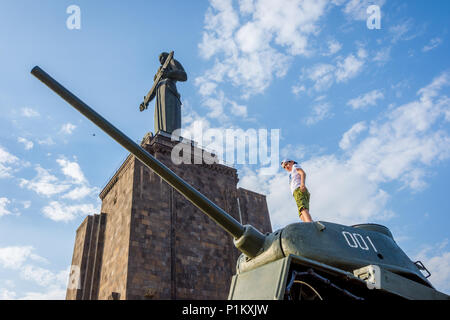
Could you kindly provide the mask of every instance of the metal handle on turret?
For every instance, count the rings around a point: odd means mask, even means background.
[[[43,70],[37,66],[32,69],[31,73],[56,93],[120,144],[144,164],[180,193],[200,210],[207,215],[226,231],[235,238],[235,244],[238,249],[250,257],[256,256],[263,246],[265,240],[265,236],[253,227],[248,225],[244,226],[222,209],[178,176],[165,165],[115,127],[95,111],[60,84]]]

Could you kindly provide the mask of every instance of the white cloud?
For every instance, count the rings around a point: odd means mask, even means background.
[[[64,300],[66,295],[66,289],[62,287],[51,287],[44,292],[27,292],[24,296],[19,299],[21,300]]]
[[[362,95],[361,95],[356,98],[352,99],[346,104],[350,106],[354,109],[360,109],[364,108],[368,106],[376,106],[377,102],[377,100],[383,99],[384,95],[381,91],[377,90],[374,90]]]
[[[31,265],[27,265],[22,268],[21,275],[21,277],[26,280],[32,280],[38,284],[42,286],[47,286],[52,282],[54,281],[54,274],[50,271],[49,270]]]
[[[390,55],[391,53],[391,47],[384,47],[386,48],[381,48],[375,55],[373,59],[373,61],[383,64],[389,61],[391,57]]]
[[[306,156],[304,155],[309,155],[308,151],[309,151],[307,147],[302,145],[296,146],[295,146],[291,144],[287,144],[286,146],[281,149],[280,154],[283,159],[291,159],[289,158],[300,160],[298,159],[302,159]]]
[[[75,188],[66,194],[61,197],[65,199],[76,200],[80,200],[84,198],[89,195],[91,195],[96,192],[98,192],[98,188],[91,188],[85,185]]]
[[[21,187],[24,187],[37,193],[37,194],[49,197],[63,192],[70,188],[70,185],[66,183],[61,183],[57,177],[49,173],[49,171],[37,165],[35,169],[37,173],[37,176],[31,180],[21,179],[20,184]]]
[[[254,0],[238,0],[239,5],[239,9],[242,14],[251,14],[254,10]]]
[[[18,272],[18,276],[25,281],[30,281],[40,286],[45,288],[45,292],[28,292],[23,295],[6,289],[0,289],[0,299],[10,300],[15,299],[37,300],[35,299],[47,300],[64,299],[69,276],[69,268],[58,272],[54,272],[44,268],[34,265],[37,263],[49,264],[48,260],[34,253],[35,249],[31,246],[12,246],[8,247],[0,248],[0,267]]]
[[[38,165],[34,168],[37,172],[36,177],[31,180],[21,179],[20,186],[33,191],[42,196],[49,198],[60,195],[60,199],[65,199],[74,201],[78,201],[99,191],[98,187],[90,187],[89,184],[77,162],[68,160],[64,158],[60,158],[56,160],[60,167],[62,172],[66,178],[63,180],[53,175],[47,170]],[[100,210],[91,203],[77,204],[64,203],[51,198],[51,202],[42,208],[43,215],[52,220],[57,221],[67,222],[72,220],[79,216],[91,214]]]
[[[414,191],[425,186],[424,178],[430,165],[450,157],[450,138],[447,132],[434,125],[439,121],[450,121],[446,116],[450,108],[450,99],[441,93],[442,87],[450,85],[450,77],[448,73],[444,73],[437,77],[427,86],[418,91],[418,99],[390,110],[384,117],[366,124],[362,122],[356,124],[344,134],[339,146],[346,151],[342,156],[332,155],[313,156],[308,159],[308,154],[303,153],[306,159],[300,165],[305,169],[307,176],[306,183],[311,193],[310,211],[314,220],[322,220],[346,224],[383,221],[390,219],[396,214],[387,207],[390,196],[383,188],[384,183],[395,182]],[[290,192],[286,172],[280,172],[272,176],[264,176],[245,167],[240,173],[240,186],[266,194],[272,223],[275,229],[292,222],[298,222],[298,215],[294,200]],[[294,145],[289,149],[295,149]]]
[[[234,9],[231,1],[211,1],[205,17],[205,23],[202,43],[199,46],[201,54],[208,59],[215,54],[222,51],[229,52],[235,49],[235,43],[232,38],[233,34],[239,23],[239,17],[237,13]]]
[[[328,48],[328,52],[325,53],[324,56],[330,56],[335,54],[339,51],[341,50],[342,46],[343,45],[339,42],[335,40],[331,40],[327,42]]]
[[[11,154],[5,150],[0,146],[0,163],[13,163],[19,160],[18,159],[16,156],[15,156]]]
[[[5,215],[11,214],[11,213],[6,207],[10,202],[10,200],[5,197],[0,197],[0,217],[4,216]]]
[[[195,80],[195,84],[199,87],[199,92],[201,96],[209,96],[216,92],[217,84],[218,83],[210,82],[209,82],[201,77],[197,77]]]
[[[363,49],[359,49],[357,55],[357,56],[351,54],[344,59],[340,61],[338,61],[336,71],[335,73],[337,82],[345,82],[354,77],[358,75],[362,69],[365,61],[364,61],[367,56],[367,52]]]
[[[306,118],[306,124],[309,126],[313,125],[323,120],[332,116],[331,109],[331,105],[327,102],[321,102],[316,104],[315,104],[312,109],[312,114]]]
[[[395,92],[395,96],[400,99],[403,95],[403,90],[411,88],[408,80],[402,80],[397,83],[392,85],[391,84],[391,89]]]
[[[343,9],[343,12],[350,18],[354,20],[363,21],[368,20],[366,19],[370,16],[367,14],[367,8],[371,5],[377,5],[381,7],[385,4],[385,0],[349,0]]]
[[[233,107],[241,104],[235,101],[223,99],[224,93],[219,85],[225,81],[241,89],[242,98],[246,99],[253,95],[264,92],[275,77],[285,77],[294,56],[309,56],[316,50],[311,44],[311,38],[316,37],[321,33],[319,23],[331,6],[342,5],[344,1],[306,0],[289,0],[280,5],[277,0],[239,0],[237,8],[232,0],[224,1],[211,0],[206,14],[202,41],[199,45],[201,55],[206,59],[216,58],[214,65],[194,81],[203,99],[202,104],[211,110],[207,117],[222,119],[228,119],[224,114],[228,109],[236,116],[242,116],[245,109],[237,110]],[[360,48],[357,53],[337,58],[336,65],[318,64],[305,72],[307,78],[313,81],[316,92],[327,89],[335,82],[345,82],[359,74],[363,68],[367,57],[365,50]],[[364,15],[369,1],[349,1],[344,9],[346,14],[356,17],[364,7]],[[342,44],[333,39],[327,42],[328,50],[322,55],[329,56],[335,54],[342,49]],[[292,86],[292,92],[296,95],[306,90],[303,84]],[[379,0],[376,4],[383,5],[385,0]],[[231,108],[224,108],[227,103],[231,104]]]
[[[235,102],[233,100],[231,103],[231,111],[235,116],[240,117],[244,117],[244,119],[247,115],[247,107],[244,105],[239,105]]]
[[[71,161],[63,157],[56,160],[62,172],[66,178],[65,181],[61,181],[58,178],[39,166],[36,166],[37,176],[30,181],[22,179],[20,185],[34,191],[39,194],[48,197],[58,195],[69,190],[71,190],[60,197],[63,199],[76,200],[80,200],[98,191],[98,188],[90,186],[79,165],[76,161]],[[66,222],[74,220],[76,217],[91,214],[96,212],[100,209],[89,203],[81,204],[68,204],[53,200],[47,205],[42,208],[43,214],[48,218],[54,221],[59,221]]]
[[[63,203],[56,201],[51,201],[48,205],[43,208],[42,211],[46,217],[54,221],[59,222],[68,222],[73,220],[80,216],[84,216],[98,212],[99,208],[97,208],[92,204],[87,204],[67,205]]]
[[[295,94],[297,97],[301,92],[305,92],[306,90],[305,86],[303,85],[293,85],[291,89],[293,94]]]
[[[368,180],[367,176],[356,171],[348,162],[333,155],[311,159],[303,164],[309,178],[309,186],[311,193],[311,211],[317,219],[337,222],[345,224],[353,224],[363,222],[378,221],[382,221],[393,216],[393,213],[385,209],[386,204],[390,196],[375,183]]]
[[[209,109],[210,109],[210,111],[207,115],[212,118],[221,118],[222,120],[227,119],[227,117],[224,111],[225,107],[229,100],[225,98],[225,93],[221,90],[219,91],[218,91],[216,95],[212,96],[212,95],[203,100],[203,105]]]
[[[19,137],[18,140],[18,142],[24,144],[25,150],[29,150],[33,148],[34,144],[32,141],[25,139],[27,138]]]
[[[46,137],[48,138],[37,140],[38,144],[43,145],[54,145],[55,143],[51,137]]]
[[[278,153],[279,129],[273,129],[267,130],[262,128],[258,129],[244,129],[236,125],[212,127],[210,122],[203,117],[199,117],[194,110],[184,110],[183,125],[180,136],[196,142],[197,146],[214,153],[217,157],[219,162],[233,166],[237,164],[249,163],[253,165],[259,163],[267,167],[263,169],[269,170],[272,164],[278,165],[278,161],[279,157]]]
[[[207,82],[201,83],[205,79],[202,77],[198,77],[195,81],[197,86],[200,88],[200,92],[204,97],[202,101],[203,106],[210,110],[206,115],[211,118],[217,118],[221,123],[225,122],[229,120],[226,110],[230,110],[231,114],[242,119],[247,119],[247,106],[245,105],[239,104],[235,101],[232,100],[227,97],[223,90],[217,88],[217,84],[212,82]]]
[[[346,224],[352,224],[366,222],[381,221],[392,217],[393,213],[384,208],[389,198],[388,194],[366,179],[366,177],[355,172],[349,165],[333,156],[325,156],[311,159],[300,164],[307,173],[307,185],[311,193],[310,211],[314,220],[321,220]],[[295,202],[289,189],[288,178],[286,172],[281,172],[271,177],[265,176],[249,171],[244,171],[240,176],[240,186],[257,191],[267,195],[268,206],[274,229],[280,228],[290,223],[299,222],[298,214]]]
[[[423,246],[420,252],[415,256],[415,260],[420,260],[431,273],[430,281],[438,290],[447,294],[450,294],[450,252],[448,249],[448,239],[444,239],[442,242],[431,246],[429,245]]]
[[[201,116],[188,104],[183,107],[182,109],[182,129],[181,127],[182,132],[187,131],[192,131],[193,124],[197,122],[202,123],[202,127],[205,128],[209,128],[210,124],[209,120],[205,117]],[[185,134],[181,134],[182,137]],[[187,129],[190,128],[192,129]]]
[[[16,298],[17,294],[14,292],[7,289],[0,289],[0,300],[14,300]]]
[[[330,88],[334,81],[334,72],[336,68],[335,66],[328,64],[316,64],[310,68],[305,71],[307,77],[314,82],[314,89],[317,91],[322,91]]]
[[[87,182],[85,177],[78,163],[76,162],[70,161],[63,158],[61,158],[56,160],[57,162],[60,166],[63,173],[63,174],[72,179],[73,182],[77,184],[83,184]]]
[[[228,80],[235,86],[240,88],[243,98],[247,98],[255,94],[262,93],[270,84],[274,76],[281,78],[286,74],[288,67],[289,60],[287,56],[277,52],[273,49],[269,48],[256,54],[251,54],[243,52],[238,55],[233,55],[216,62],[215,66],[211,70],[206,72],[202,77],[196,79],[196,84],[199,86],[202,93],[208,93],[213,96],[216,94],[216,90],[205,90],[205,85],[209,88],[215,87],[224,80]]]
[[[357,52],[349,54],[345,57],[340,56],[336,58],[336,65],[325,63],[319,63],[303,70],[301,80],[309,80],[313,82],[313,89],[318,92],[329,89],[334,83],[346,82],[355,77],[362,71],[367,60],[367,53],[364,48],[359,48]]]
[[[17,164],[20,160],[15,156],[11,154],[0,146],[0,178],[8,178],[12,177],[12,174],[13,168],[7,165],[11,164]]]
[[[56,273],[44,268],[33,265],[24,265],[20,272],[20,277],[25,280],[33,281],[40,286],[45,287],[62,287],[66,286],[68,282],[69,270],[63,270]]]
[[[367,127],[364,121],[363,122],[355,123],[357,124],[353,125],[351,129],[344,133],[344,134],[339,144],[340,148],[344,150],[347,150],[352,144],[358,135],[359,134],[363,131],[367,129]]]
[[[26,107],[21,109],[21,114],[25,117],[29,118],[36,117],[40,116],[40,114],[36,111],[31,108]]]
[[[421,166],[429,166],[435,161],[446,159],[450,156],[450,138],[446,132],[441,130],[432,130],[432,126],[440,119],[445,118],[445,113],[450,107],[450,99],[444,95],[440,95],[439,91],[450,83],[450,76],[445,73],[433,80],[431,84],[418,91],[419,99],[393,109],[387,114],[384,121],[372,122],[369,128],[368,136],[352,148],[350,162],[357,171],[368,176],[369,180],[379,183],[401,179],[407,187],[414,189],[418,186],[423,186],[420,171]]]
[[[443,41],[442,40],[441,38],[432,38],[429,43],[422,49],[423,52],[427,52],[432,50],[436,48],[440,45],[441,45]]]
[[[281,158],[286,159],[293,159],[297,161],[305,159],[308,157],[311,158],[324,153],[325,149],[324,147],[317,145],[294,145],[290,143],[281,148],[280,153]]]
[[[32,246],[12,246],[0,248],[0,266],[4,268],[16,270],[20,269],[27,260],[30,259],[37,262],[47,262],[47,260],[33,253],[34,249]]]
[[[228,82],[241,89],[242,98],[247,99],[252,95],[262,93],[270,84],[274,77],[284,77],[289,67],[292,56],[299,55],[309,55],[310,51],[308,43],[309,37],[317,35],[320,31],[317,24],[331,3],[324,0],[295,0],[285,1],[282,6],[275,0],[238,1],[238,8],[233,7],[233,1],[223,1],[211,0],[206,15],[202,42],[199,45],[201,55],[206,59],[215,58],[214,66],[199,77],[195,81],[200,93],[204,97],[203,104],[213,111],[207,115],[213,118],[222,117],[225,110],[222,97],[223,91],[218,87],[221,83]],[[239,110],[231,108],[231,112],[236,111],[234,116],[241,116],[244,112],[243,107]],[[337,50],[337,43],[332,43],[329,50]],[[242,104],[229,100],[233,106]]]
[[[302,54],[307,54],[308,50],[308,37],[316,34],[320,31],[317,23],[324,13],[330,2],[321,0],[287,1],[281,6],[277,0],[262,0],[255,2],[255,11],[253,15],[256,24],[262,29],[264,33],[268,33],[272,35],[275,43],[282,46],[286,47],[291,54],[295,55]]]
[[[76,125],[69,123],[64,124],[61,128],[60,132],[61,132],[65,134],[72,134],[75,129],[76,129]]]
[[[267,49],[268,47],[268,42],[270,42],[271,38],[270,34],[264,32],[264,29],[259,28],[258,24],[254,22],[249,22],[243,26],[237,31],[236,36],[236,41],[240,50],[244,53],[250,53],[258,51],[262,48]]]
[[[366,177],[355,172],[349,165],[333,156],[315,157],[300,163],[307,173],[306,184],[311,194],[310,211],[315,222],[320,220],[350,225],[365,222],[383,221],[392,217],[393,213],[384,208],[389,198],[386,192],[378,188],[376,184],[368,181]],[[293,197],[290,191],[287,172],[281,170],[273,176],[264,176],[245,167],[240,173],[240,186],[266,195],[272,224],[274,229],[279,229],[290,223],[299,222],[298,211]]]
[[[402,22],[400,24],[394,25],[389,28],[389,32],[392,38],[391,41],[392,43],[396,43],[400,41],[408,41],[413,39],[417,37],[418,33],[415,33],[411,34],[410,30],[412,30],[414,26],[414,22],[410,19]]]
[[[30,208],[31,204],[31,201],[22,201],[22,202],[24,209],[26,209]]]

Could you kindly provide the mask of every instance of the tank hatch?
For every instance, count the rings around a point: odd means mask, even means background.
[[[378,232],[386,235],[392,239],[394,240],[393,236],[389,229],[383,225],[368,223],[365,224],[360,224],[354,225],[351,227],[362,229],[364,230]]]

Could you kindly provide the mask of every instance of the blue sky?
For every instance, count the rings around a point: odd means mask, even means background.
[[[86,215],[100,212],[98,194],[128,153],[29,74],[33,66],[39,65],[136,141],[153,129],[153,102],[145,113],[139,113],[138,106],[152,84],[160,52],[173,50],[188,74],[188,81],[177,85],[183,102],[183,128],[190,129],[201,124],[205,129],[280,130],[279,157],[295,158],[306,171],[313,219],[346,224],[372,222],[388,225],[401,248],[414,260],[420,259],[433,274],[430,280],[440,290],[450,294],[449,202],[447,193],[450,176],[450,109],[449,88],[450,82],[448,1],[337,0],[331,1],[287,1],[257,0],[225,1],[39,1],[1,1],[0,13],[0,299],[64,298],[67,272],[71,262],[75,231]],[[286,174],[280,170],[269,175],[262,173],[263,163],[252,164],[232,164],[239,170],[240,186],[266,194],[274,230],[298,220],[295,204],[290,194]],[[381,29],[368,29],[366,8],[373,3],[381,8]],[[81,29],[68,29],[66,22],[70,15],[66,11],[70,5],[80,6]]]

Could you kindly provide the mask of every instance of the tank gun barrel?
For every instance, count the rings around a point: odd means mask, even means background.
[[[178,176],[170,169],[165,165],[115,127],[99,114],[59,83],[43,70],[40,67],[36,66],[32,69],[31,73],[72,106],[125,148],[144,164],[180,193],[194,205],[218,224],[223,229],[233,237],[237,248],[250,257],[256,256],[263,246],[265,236],[251,226],[247,225],[243,225],[209,199]]]

